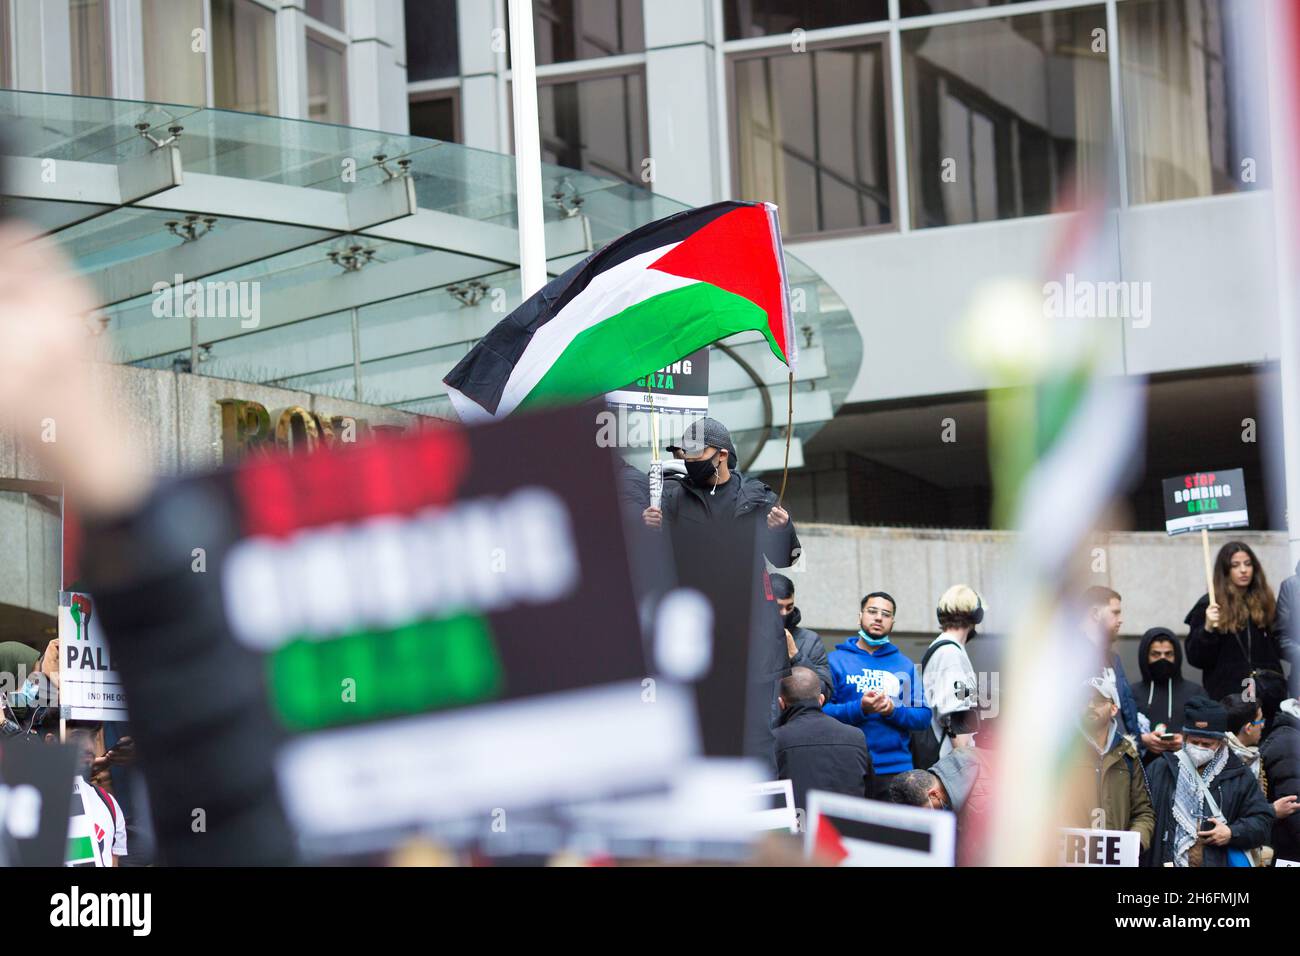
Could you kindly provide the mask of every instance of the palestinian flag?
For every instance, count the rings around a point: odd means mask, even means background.
[[[776,206],[768,203],[727,201],[679,213],[641,227],[601,249],[542,288],[489,332],[443,380],[462,421],[509,415],[518,408],[586,400],[622,386],[714,342],[741,331],[760,331],[778,360],[793,367],[795,346]]]

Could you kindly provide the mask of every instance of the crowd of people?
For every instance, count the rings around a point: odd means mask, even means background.
[[[791,781],[797,807],[805,807],[812,789],[958,814],[959,861],[978,862],[980,837],[993,806],[997,727],[968,650],[984,622],[984,599],[974,587],[959,582],[935,601],[935,635],[915,661],[894,640],[899,604],[887,590],[872,590],[858,601],[857,632],[832,648],[802,621],[793,578],[771,569],[796,562],[801,548],[791,516],[771,488],[737,469],[734,443],[722,423],[706,418],[692,424],[671,451],[680,467],[669,470],[660,495],[652,500],[642,475],[624,472],[619,492],[639,532],[695,550],[712,548],[722,523],[751,529],[763,586],[754,610],[755,669],[771,692],[771,707],[754,708],[765,733],[745,736],[752,755],[768,762],[777,778]],[[1080,599],[1079,641],[1091,641],[1097,667],[1079,690],[1068,765],[1062,768],[1062,826],[1137,833],[1145,866],[1267,866],[1279,861],[1300,862],[1300,704],[1285,675],[1295,662],[1294,602],[1297,577],[1287,578],[1275,599],[1255,554],[1245,542],[1229,542],[1219,551],[1211,594],[1199,599],[1185,617],[1186,638],[1165,627],[1149,627],[1138,644],[1139,682],[1130,681],[1117,646],[1124,624],[1122,595],[1107,587],[1091,587]],[[149,846],[148,810],[115,792],[113,770],[129,768],[134,746],[116,727],[58,722],[58,643],[55,639],[42,653],[17,643],[0,644],[0,670],[19,677],[4,698],[4,734],[39,742],[70,741],[79,755],[69,830],[68,865],[119,866],[128,860],[128,826],[133,818]]]
[[[1123,627],[1123,597],[1108,587],[1091,587],[1082,597],[1078,639],[1093,642],[1097,670],[1080,689],[1073,761],[1063,775],[1063,826],[1136,832],[1144,866],[1269,866],[1275,859],[1300,863],[1300,706],[1282,663],[1294,667],[1296,638],[1291,621],[1298,578],[1287,578],[1276,598],[1250,545],[1235,540],[1221,547],[1214,569],[1214,593],[1203,596],[1185,616],[1186,639],[1165,627],[1150,627],[1138,642],[1139,683],[1129,681],[1117,646]],[[984,705],[968,649],[984,618],[983,597],[969,584],[952,585],[936,601],[937,634],[915,662],[891,639],[899,607],[888,591],[870,591],[859,601],[858,632],[828,651],[819,634],[803,626],[792,578],[775,572],[766,575],[780,618],[786,667],[777,680],[770,755],[778,778],[791,780],[798,807],[814,789],[959,813],[959,836],[977,837],[989,810],[994,721],[980,719]],[[786,545],[798,542],[789,514],[769,487],[738,472],[730,435],[721,423],[705,418],[671,451],[686,467],[665,485],[663,505],[640,512],[646,528],[672,530],[677,521],[757,521],[787,535],[775,551],[760,544],[769,563],[786,567]],[[1201,682],[1184,675],[1184,654]]]

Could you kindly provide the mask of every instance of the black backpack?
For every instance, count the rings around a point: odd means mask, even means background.
[[[918,730],[912,731],[910,735],[910,747],[914,769],[929,770],[941,757],[942,740],[935,739],[932,726],[927,726]],[[916,678],[917,682],[923,682],[924,670],[932,656],[938,649],[947,645],[960,646],[956,641],[945,639],[932,644],[925,653],[919,665]]]

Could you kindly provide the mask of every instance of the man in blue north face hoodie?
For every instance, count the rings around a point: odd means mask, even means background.
[[[890,642],[896,607],[893,597],[884,592],[874,592],[864,597],[860,606],[860,629],[857,637],[845,640],[828,656],[834,687],[833,697],[822,710],[840,721],[862,728],[875,772],[874,798],[888,801],[888,786],[896,775],[913,769],[910,747],[910,731],[931,726],[931,709],[925,705],[923,687],[916,677],[914,664]]]

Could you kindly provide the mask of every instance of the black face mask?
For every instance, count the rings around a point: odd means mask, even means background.
[[[798,607],[792,607],[791,611],[783,617],[785,628],[793,628],[798,626],[801,620],[801,614]]]
[[[708,486],[711,481],[717,473],[717,464],[718,454],[716,453],[707,459],[693,460],[688,460],[684,462],[688,475],[694,484],[698,486]]]
[[[1164,681],[1171,679],[1177,675],[1177,665],[1172,661],[1164,659],[1160,659],[1149,664],[1148,666],[1153,680]]]

